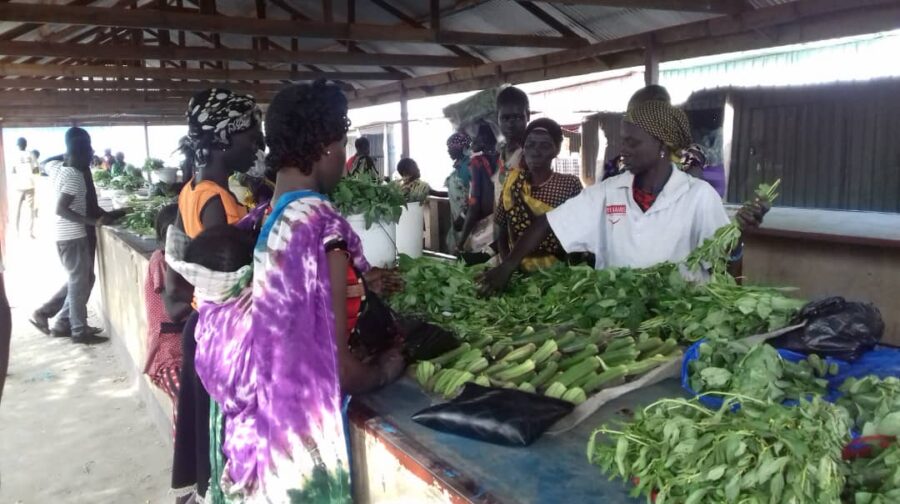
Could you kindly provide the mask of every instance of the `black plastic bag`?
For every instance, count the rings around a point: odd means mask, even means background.
[[[400,334],[396,316],[392,309],[375,293],[366,289],[365,297],[360,308],[360,313],[355,326],[350,336],[350,346],[359,350],[365,355],[373,355],[383,352],[392,346]]]
[[[557,421],[572,411],[574,404],[562,400],[511,389],[483,387],[469,382],[458,397],[449,402],[429,407],[413,415],[412,420],[429,428],[469,438],[500,445],[525,447],[530,445]]]
[[[399,320],[400,331],[403,336],[404,342],[403,352],[408,361],[413,362],[432,359],[458,347],[461,343],[452,333],[438,326],[413,318],[407,318]]]
[[[800,312],[795,319],[795,323],[807,322],[806,326],[776,338],[770,342],[773,346],[808,354],[815,354],[847,361],[854,361],[877,344],[883,335],[885,327],[879,309],[870,303],[850,302],[841,297],[832,297],[809,303]]]

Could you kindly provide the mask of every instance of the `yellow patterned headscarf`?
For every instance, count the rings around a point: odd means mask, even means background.
[[[667,102],[659,100],[649,100],[638,105],[628,111],[623,119],[639,127],[655,138],[661,141],[675,153],[679,153],[692,144],[692,138],[689,120],[683,111]]]

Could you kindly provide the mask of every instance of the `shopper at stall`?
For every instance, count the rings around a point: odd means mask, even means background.
[[[166,265],[164,252],[168,227],[175,223],[178,212],[177,203],[162,207],[154,221],[158,248],[151,255],[144,285],[144,295],[147,318],[147,354],[144,371],[154,385],[164,392],[171,399],[173,406],[173,425],[177,424],[177,405],[179,386],[179,377],[182,360],[182,346],[181,339],[183,324],[173,322],[165,311],[163,296],[165,288]]]
[[[628,172],[587,188],[577,197],[545,215],[536,217],[520,238],[502,265],[484,274],[481,287],[486,294],[502,289],[521,261],[538,248],[545,237],[553,232],[567,252],[593,252],[596,257],[595,267],[648,267],[664,261],[681,262],[695,248],[729,221],[720,198],[709,184],[686,174],[676,167],[673,157],[692,142],[686,114],[664,100],[648,100],[627,111],[622,127],[622,151]]]
[[[408,202],[424,202],[428,196],[447,197],[447,192],[437,191],[433,190],[429,185],[421,179],[421,172],[416,162],[410,158],[405,158],[400,160],[397,166],[397,172],[401,178],[397,183],[399,187],[406,197]]]
[[[325,196],[336,186],[344,171],[346,133],[349,125],[346,99],[337,86],[322,81],[288,87],[274,97],[265,115],[269,165],[276,173],[276,202],[260,231],[253,262],[252,307],[248,329],[241,317],[245,311],[220,312],[221,320],[203,328],[221,327],[221,334],[203,338],[218,344],[205,350],[223,356],[208,376],[228,376],[213,388],[226,395],[224,453],[227,460],[222,489],[228,495],[250,502],[313,502],[315,496],[329,495],[329,502],[351,502],[348,445],[341,409],[347,395],[369,392],[398,378],[405,364],[397,348],[380,355],[373,363],[357,361],[349,349],[350,322],[356,316],[348,311],[351,297],[359,296],[348,287],[349,280],[368,270],[358,237]]]
[[[508,174],[494,218],[500,231],[499,244],[501,258],[507,258],[521,237],[536,219],[581,193],[582,187],[580,180],[573,175],[557,173],[552,170],[553,161],[559,153],[563,137],[561,127],[552,119],[540,118],[527,125],[523,156],[529,170],[515,169]],[[543,239],[535,250],[525,256],[520,262],[526,272],[550,266],[565,256],[565,251],[551,230]]]
[[[525,92],[518,88],[511,86],[505,88],[498,93],[496,100],[499,127],[504,140],[498,145],[499,161],[500,184],[504,183],[506,174],[516,168],[521,168],[522,150],[525,140],[525,130],[530,118],[530,108],[528,96]]]
[[[110,174],[114,177],[126,174],[125,173],[126,169],[125,157],[123,152],[117,152],[111,163],[110,168]]]
[[[457,250],[462,246],[461,235],[468,209],[468,201],[471,177],[471,173],[469,169],[470,155],[469,149],[472,143],[471,137],[463,132],[458,132],[451,135],[447,141],[448,154],[453,163],[453,168],[445,183],[449,198],[451,227],[448,232],[447,241],[448,248],[453,251]]]
[[[496,151],[497,140],[489,125],[483,123],[479,126],[478,133],[472,144],[472,152],[469,163],[470,180],[466,216],[457,247],[457,253],[469,252],[482,253],[493,253],[491,246],[495,240],[493,215],[498,196],[495,189],[499,184],[499,157]]]
[[[35,187],[34,178],[38,172],[37,161],[27,149],[27,140],[21,137],[17,141],[18,150],[16,159],[12,167],[12,172],[15,184],[17,208],[16,219],[16,234],[21,234],[21,225],[23,206],[26,214],[29,236],[34,240],[35,204]]]
[[[235,172],[246,172],[255,164],[258,149],[263,148],[260,110],[253,97],[233,93],[225,89],[214,88],[199,93],[191,99],[188,109],[188,134],[181,143],[184,154],[190,157],[194,175],[180,192],[175,227],[192,238],[209,227],[237,222],[247,211],[228,190],[228,177]],[[182,339],[182,357],[173,466],[173,488],[181,495],[195,491],[200,498],[205,496],[210,475],[209,452],[209,397],[196,375],[194,365],[196,313],[192,308],[193,287],[169,267],[166,272],[164,303],[171,320],[185,323]]]
[[[52,333],[57,336],[71,336],[72,343],[95,344],[105,342],[108,338],[98,336],[87,324],[87,305],[93,280],[94,250],[88,233],[109,221],[107,216],[92,217],[89,211],[87,179],[83,173],[89,172],[89,165],[93,151],[89,134],[83,129],[75,127],[67,130],[65,138],[67,149],[64,163],[53,171],[53,184],[57,198],[55,226],[55,234],[59,256],[68,274],[68,280],[61,309],[56,308],[56,295],[33,316],[32,323],[36,325],[38,320],[43,323],[40,329],[49,331],[48,318],[40,315],[51,311],[58,316]]]
[[[381,180],[381,176],[378,172],[375,161],[370,154],[370,143],[367,137],[362,136],[355,141],[356,154],[349,159],[346,164],[346,170],[348,175],[353,176],[364,174],[377,180]]]

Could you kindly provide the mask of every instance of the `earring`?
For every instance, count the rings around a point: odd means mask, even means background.
[[[326,155],[331,155],[331,151],[326,151]]]
[[[666,152],[662,151],[660,153],[660,159],[664,159],[665,157],[665,153]]]

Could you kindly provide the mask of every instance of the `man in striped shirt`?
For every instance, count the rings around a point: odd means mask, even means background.
[[[56,322],[57,334],[67,334],[65,327],[70,328],[72,341],[81,344],[94,344],[104,342],[109,339],[91,333],[87,324],[87,303],[90,295],[93,264],[93,252],[88,238],[87,227],[100,227],[108,218],[104,215],[95,218],[88,215],[88,190],[84,174],[89,168],[93,153],[89,134],[81,128],[70,128],[66,134],[67,151],[64,164],[53,173],[53,183],[57,196],[55,229],[58,252],[62,263],[69,275],[65,302]]]

